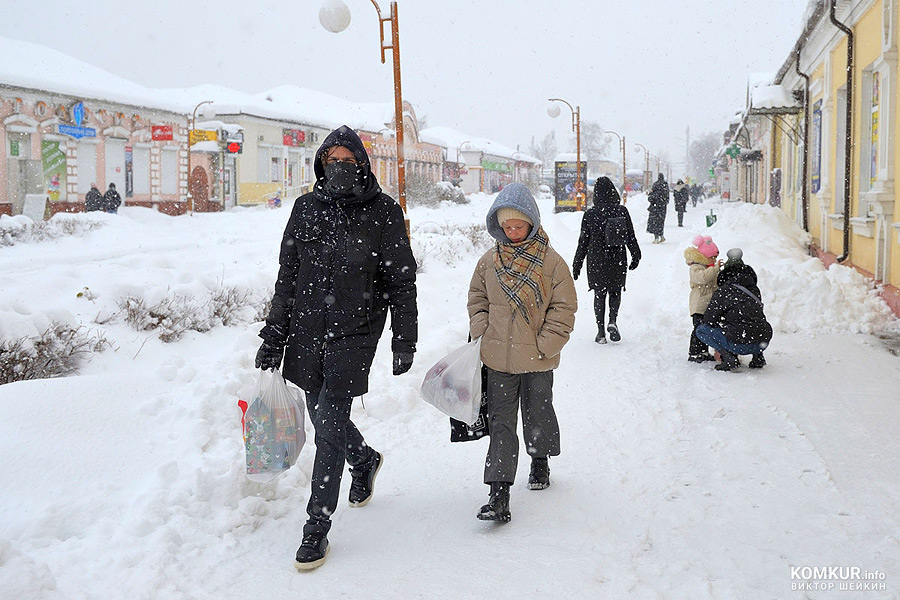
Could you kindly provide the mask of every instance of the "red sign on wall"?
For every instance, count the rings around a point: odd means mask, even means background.
[[[305,131],[292,129],[283,129],[283,145],[288,146],[294,146],[294,147],[302,145],[305,141]]]
[[[173,127],[169,125],[164,126],[152,126],[152,140],[157,141],[169,141],[173,140]]]

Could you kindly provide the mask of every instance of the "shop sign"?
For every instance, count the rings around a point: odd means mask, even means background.
[[[501,163],[484,160],[482,160],[481,165],[483,169],[488,170],[500,172],[507,173],[511,171],[510,166],[506,163]]]
[[[374,145],[374,141],[373,136],[366,134],[360,134],[360,138],[363,144],[367,151],[371,153],[373,149]]]
[[[283,131],[283,146],[289,146],[296,147],[304,145],[306,138],[306,132],[301,130],[291,129],[284,128]]]
[[[60,124],[56,124],[57,133],[64,135],[67,135],[76,139],[87,137],[91,138],[96,137],[96,130],[92,128]]]
[[[151,127],[152,135],[152,140],[157,141],[169,141],[173,140],[173,127],[170,125],[155,125]]]
[[[204,130],[197,130],[195,129],[190,131],[189,136],[189,144],[192,145],[202,141],[218,141],[218,135],[216,131]]]

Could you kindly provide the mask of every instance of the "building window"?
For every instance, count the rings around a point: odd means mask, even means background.
[[[161,151],[160,162],[161,190],[161,194],[178,194],[178,175],[177,150],[173,149],[165,148]]]
[[[150,149],[146,147],[135,146],[133,150],[133,162],[132,166],[133,172],[133,188],[134,194],[150,194]]]

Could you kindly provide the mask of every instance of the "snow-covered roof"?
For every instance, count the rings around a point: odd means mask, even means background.
[[[757,86],[751,90],[751,107],[758,109],[798,108],[799,104],[788,89],[780,85]]]
[[[419,132],[419,140],[437,145],[447,149],[447,160],[451,162],[460,162],[457,156],[458,149],[463,153],[477,151],[483,152],[488,155],[535,164],[541,164],[540,160],[525,153],[508,147],[486,138],[481,138],[469,135],[449,127],[438,126],[425,129]]]

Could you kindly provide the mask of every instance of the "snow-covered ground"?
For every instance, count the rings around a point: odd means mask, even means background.
[[[382,343],[374,364],[369,394],[354,406],[354,421],[385,458],[374,500],[363,509],[347,509],[345,483],[325,566],[298,574],[292,560],[301,539],[313,452],[312,429],[297,466],[267,485],[246,480],[236,391],[254,379],[253,359],[259,342],[252,309],[227,325],[164,344],[156,331],[136,331],[115,314],[124,296],[152,302],[187,293],[200,304],[222,287],[235,286],[258,299],[268,294],[276,275],[278,242],[290,210],[244,209],[172,218],[139,208],[124,208],[120,214],[59,217],[102,224],[80,235],[0,246],[0,333],[7,339],[39,333],[53,320],[92,327],[114,345],[83,366],[78,376],[0,385],[0,597],[13,599],[434,598],[642,598],[675,599],[900,598],[900,406],[897,402],[900,362],[877,336],[898,331],[896,322],[862,277],[839,265],[827,271],[803,251],[804,234],[774,208],[707,202],[687,212],[683,230],[669,212],[664,245],[649,244],[644,195],[628,200],[645,257],[630,275],[619,320],[623,342],[598,347],[588,285],[580,279],[577,324],[555,377],[555,402],[562,430],[563,454],[551,461],[552,487],[542,492],[526,490],[527,461],[522,461],[511,501],[512,523],[500,526],[474,519],[488,492],[481,480],[487,440],[450,445],[447,419],[417,397],[426,369],[467,338],[466,291],[474,262],[485,246],[477,231],[492,197],[476,195],[470,205],[410,210],[415,252],[424,265],[419,276],[420,345],[410,373],[391,377],[389,344]],[[765,370],[724,373],[686,361],[690,323],[684,248],[699,231],[711,234],[722,252],[738,245],[756,272],[775,334]],[[806,580],[791,567],[854,566],[885,574],[880,592],[839,592],[840,585],[859,581]],[[581,214],[553,214],[550,201],[540,201],[551,244],[568,259],[574,254]],[[796,589],[807,583],[835,584],[832,591]],[[707,230],[703,217],[712,208],[719,221]]]

